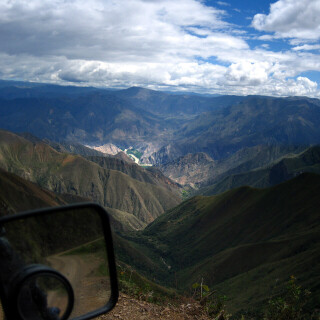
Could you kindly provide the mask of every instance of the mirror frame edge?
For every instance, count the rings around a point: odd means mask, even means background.
[[[103,307],[80,316],[70,320],[82,320],[91,319],[104,314],[112,310],[116,304],[118,300],[119,295],[117,275],[112,234],[109,216],[109,214],[105,208],[98,204],[93,202],[84,202],[82,203],[78,203],[61,206],[53,207],[42,208],[33,210],[24,211],[19,213],[7,216],[0,217],[0,224],[8,222],[15,220],[21,219],[25,217],[30,217],[39,215],[45,213],[43,212],[49,213],[58,212],[66,210],[90,208],[94,209],[99,215],[101,219],[102,225],[105,241],[108,260],[108,266],[110,277],[111,295],[107,304]],[[1,301],[6,301],[5,297],[0,285],[0,295]],[[2,305],[3,310],[6,315],[7,311],[6,313],[7,306]]]

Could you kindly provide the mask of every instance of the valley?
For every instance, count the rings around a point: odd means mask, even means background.
[[[0,89],[0,201],[1,215],[42,207],[48,207],[93,200],[105,207],[112,223],[118,267],[134,271],[141,286],[156,286],[160,297],[169,295],[166,290],[190,297],[194,283],[203,283],[226,297],[226,308],[239,320],[243,314],[251,314],[253,319],[262,319],[265,306],[270,298],[278,295],[277,286],[285,285],[292,274],[298,279],[300,285],[312,292],[312,298],[306,308],[313,311],[320,303],[319,262],[320,232],[319,228],[320,156],[320,100],[304,97],[281,98],[258,96],[211,96],[168,93],[136,87],[120,90],[110,90],[94,88],[63,88],[52,85],[29,86],[27,82],[24,87],[11,86]]]
[[[277,281],[279,285],[287,280],[288,275],[299,275],[300,283],[315,293],[320,284],[314,276],[319,269],[319,199],[320,175],[306,173],[294,179],[271,188],[261,189],[242,187],[211,197],[198,196],[184,202],[179,206],[165,213],[141,232],[123,236],[136,248],[158,262],[161,272],[157,271],[152,274],[163,283],[167,284],[176,282],[178,287],[186,291],[196,282],[203,282],[229,297],[227,304],[232,312],[239,312],[244,304],[249,309],[259,309],[266,301],[267,295],[260,293],[262,286],[265,292],[269,292]],[[308,206],[305,203],[306,194],[308,198]],[[137,266],[143,273],[147,270]]]

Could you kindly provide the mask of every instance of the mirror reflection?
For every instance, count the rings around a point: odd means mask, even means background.
[[[79,208],[75,211],[69,209],[59,212],[48,212],[37,216],[20,219],[5,223],[5,234],[1,246],[6,247],[6,254],[10,256],[9,266],[2,266],[1,278],[8,285],[12,279],[13,269],[17,272],[29,264],[38,264],[52,268],[66,278],[73,288],[74,296],[73,310],[70,319],[89,313],[106,305],[111,296],[108,261],[102,224],[99,214],[91,208]],[[35,283],[46,298],[47,309],[56,314],[56,319],[63,319],[68,303],[68,296],[63,284],[57,279],[39,276],[26,281],[18,298],[20,312],[26,320],[31,319],[28,315],[27,307],[23,307],[23,294],[27,294]],[[0,310],[0,320],[4,319]]]
[[[68,307],[71,302],[65,285],[59,278],[49,274],[39,274],[28,278],[23,283],[19,291],[17,302],[17,306],[19,310],[19,313],[24,320],[62,320],[67,319],[70,314],[67,311]]]

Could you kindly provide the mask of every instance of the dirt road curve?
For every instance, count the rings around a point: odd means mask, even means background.
[[[97,269],[102,261],[93,255],[60,255],[51,256],[48,260],[53,268],[57,270],[67,278],[73,287],[75,298],[74,310],[70,318],[76,317],[97,309],[101,307],[107,303],[110,294],[107,279],[98,275]]]

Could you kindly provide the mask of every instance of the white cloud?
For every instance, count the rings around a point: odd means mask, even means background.
[[[268,80],[268,75],[267,71],[270,67],[268,62],[252,63],[245,61],[240,62],[232,64],[231,65],[225,75],[226,83],[230,85],[253,86],[257,86]]]
[[[265,41],[272,41],[275,37],[272,35],[267,34],[265,35],[260,36],[256,39],[260,40]]]
[[[221,1],[217,1],[217,5],[218,4],[222,6],[231,6],[230,3],[225,2]]]
[[[275,32],[277,37],[289,38],[308,39],[316,40],[320,38],[320,21],[319,17],[320,13],[320,0],[278,0],[278,1],[270,5],[270,12],[268,15],[264,14],[256,14],[253,19],[252,26],[258,30],[263,31]]]
[[[314,50],[318,50],[320,49],[320,45],[314,45],[304,44],[304,45],[293,47],[292,50],[297,51],[301,51],[301,50],[305,51]]]
[[[70,59],[81,59],[111,61],[136,60],[168,59],[168,56],[179,55],[184,51],[183,56],[201,55],[198,38],[187,33],[184,29],[190,26],[199,26],[200,31],[204,27],[213,30],[217,30],[228,26],[221,18],[224,12],[213,8],[206,7],[201,3],[193,0],[163,1],[122,0],[114,1],[93,0],[89,2],[84,0],[64,1],[60,0],[42,1],[31,0],[26,2],[21,0],[12,2],[0,2],[0,39],[2,52],[10,54],[30,54],[39,56],[50,55],[63,55]],[[215,50],[215,43],[209,40],[204,45],[210,50]],[[239,40],[235,38],[235,45],[239,44]]]
[[[320,71],[320,56],[315,52],[307,52],[316,49],[317,43],[307,44],[305,40],[290,39],[298,47],[291,51],[274,52],[265,44],[252,50],[244,39],[250,37],[223,20],[226,15],[225,11],[205,6],[203,1],[189,0],[128,0],[93,0],[89,2],[84,0],[17,0],[15,1],[0,1],[0,78],[9,79],[19,79],[58,83],[104,86],[109,87],[126,87],[134,85],[156,88],[186,89],[201,92],[210,92],[240,94],[259,94],[282,95],[299,93],[317,97],[319,89],[305,80],[291,80],[303,72],[311,70]],[[259,40],[271,40],[280,35],[262,35]],[[280,4],[289,1],[279,0]]]
[[[305,77],[299,77],[295,80],[296,79],[290,79],[284,82],[278,81],[280,82],[271,83],[269,87],[270,87],[270,91],[274,93],[274,95],[287,96],[309,96],[320,97],[319,92],[317,87],[317,83],[312,81]]]

